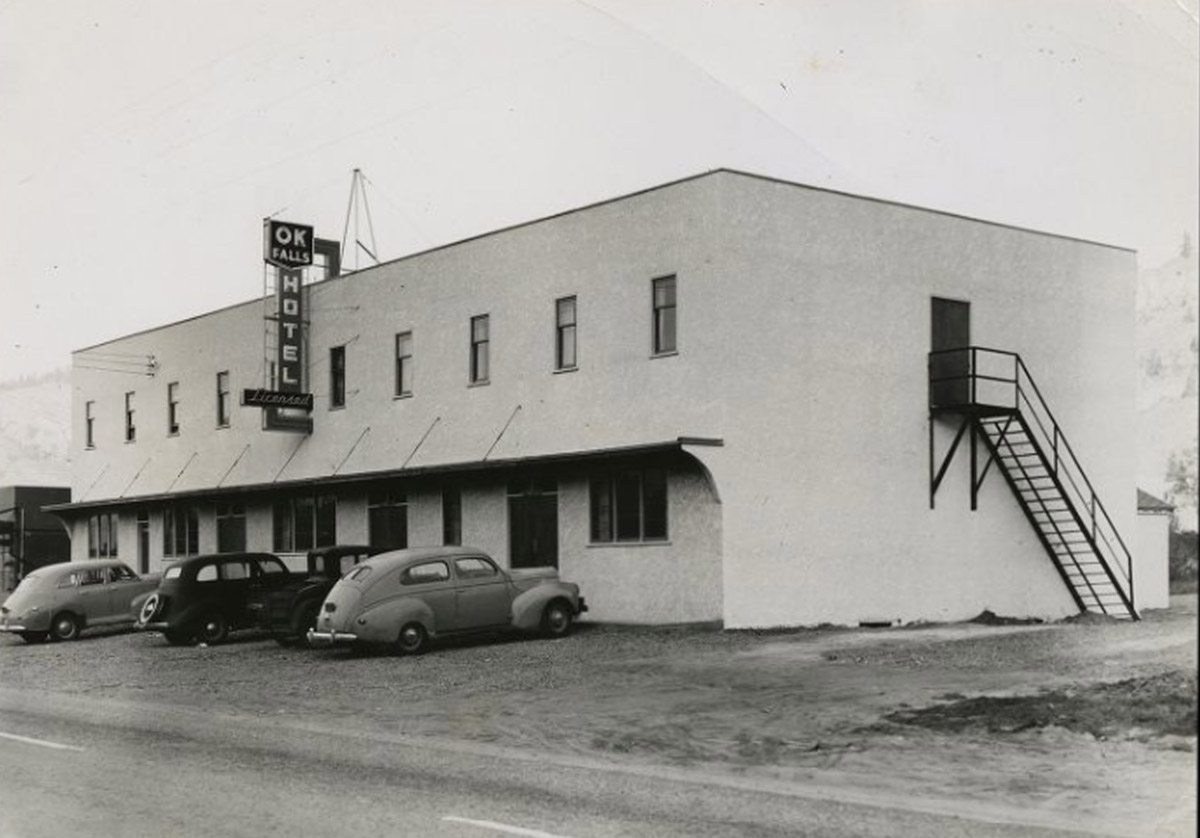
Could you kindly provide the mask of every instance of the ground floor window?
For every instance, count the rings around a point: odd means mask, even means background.
[[[370,546],[394,549],[402,549],[408,547],[407,528],[407,499],[405,491],[395,488],[380,488],[368,492],[368,538]]]
[[[668,536],[667,505],[667,481],[665,468],[650,468],[625,470],[593,477],[590,483],[590,524],[591,540],[595,543],[657,541],[666,540]]]
[[[198,554],[198,510],[193,506],[178,506],[169,508],[164,512],[163,527],[164,542],[163,553],[164,557],[179,557]]]
[[[244,552],[246,548],[246,524],[244,504],[240,503],[216,504],[217,552]]]
[[[118,517],[116,513],[104,513],[98,515],[90,516],[88,520],[88,554],[89,558],[117,557],[118,553]]]
[[[331,546],[337,543],[336,528],[336,498],[330,494],[289,498],[276,501],[273,506],[273,549],[277,552],[302,552],[318,547]]]

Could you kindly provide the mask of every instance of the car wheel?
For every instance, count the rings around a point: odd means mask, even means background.
[[[80,631],[80,624],[78,618],[69,612],[62,612],[54,617],[50,631],[52,638],[59,641],[70,641],[78,638]]]
[[[293,631],[300,644],[307,648],[311,647],[307,638],[307,632],[316,627],[317,619],[320,612],[321,603],[316,601],[309,601],[302,605],[297,611],[293,624]]]
[[[200,642],[211,645],[220,643],[228,637],[229,629],[226,619],[218,612],[213,612],[202,619],[198,625],[197,638]]]
[[[139,612],[137,622],[142,625],[149,623],[156,615],[159,609],[161,600],[158,594],[154,593],[149,596],[143,604]]]
[[[396,644],[401,653],[409,655],[416,655],[421,654],[427,650],[429,643],[429,637],[424,627],[419,622],[406,624],[401,630]]]
[[[554,600],[547,605],[542,618],[541,626],[543,634],[549,637],[562,637],[567,635],[571,630],[573,619],[573,612],[568,602],[564,600]]]
[[[26,631],[19,634],[23,641],[30,644],[36,644],[44,642],[47,638],[47,632],[35,631]]]
[[[189,645],[193,640],[192,636],[185,632],[166,630],[164,635],[168,643],[175,646]]]

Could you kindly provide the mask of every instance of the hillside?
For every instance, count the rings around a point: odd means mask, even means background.
[[[1188,463],[1191,485],[1195,486],[1198,415],[1200,388],[1198,381],[1198,302],[1200,283],[1197,252],[1186,242],[1179,256],[1164,265],[1142,271],[1139,278],[1137,324],[1139,379],[1138,400],[1139,486],[1163,498],[1171,494],[1167,473],[1172,460]],[[1173,497],[1182,527],[1194,530],[1198,524],[1194,494],[1190,499]]]
[[[45,485],[68,486],[70,479],[69,449],[71,408],[70,399],[71,390],[68,370],[60,370],[37,378],[0,383],[0,485]]]

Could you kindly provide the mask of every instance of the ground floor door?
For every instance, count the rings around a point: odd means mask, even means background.
[[[509,481],[508,491],[510,550],[510,564],[512,568],[558,566],[557,495],[557,485],[555,481],[542,478],[520,478]]]
[[[149,573],[149,516],[148,512],[139,512],[137,516],[137,563],[138,573],[143,575]]]

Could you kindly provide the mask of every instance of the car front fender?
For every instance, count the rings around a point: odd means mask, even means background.
[[[547,604],[554,599],[563,599],[569,602],[574,611],[578,610],[578,593],[563,583],[555,582],[547,582],[530,589],[517,596],[512,603],[513,627],[520,630],[530,631],[540,628],[543,613]]]
[[[366,608],[345,627],[363,641],[375,643],[391,643],[396,641],[403,626],[413,622],[420,623],[431,637],[436,636],[438,628],[434,612],[428,605],[419,598],[406,596],[377,603]]]

